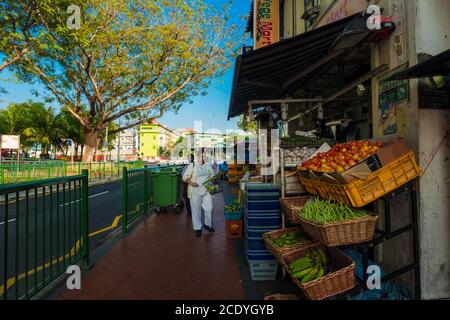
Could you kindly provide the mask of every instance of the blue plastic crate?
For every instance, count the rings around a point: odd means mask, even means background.
[[[250,250],[266,250],[266,248],[264,240],[260,238],[254,238],[246,237],[244,240],[246,248]]]
[[[248,237],[253,238],[262,238],[262,234],[272,231],[280,229],[280,227],[250,227],[252,226],[244,228],[244,232]]]
[[[269,183],[262,183],[248,182],[246,183],[246,187],[245,189],[249,191],[260,190],[264,191],[266,190],[270,190],[279,191],[280,189],[279,187],[273,184]]]
[[[275,201],[269,200],[265,201],[260,200],[256,201],[247,201],[246,206],[246,210],[249,211],[279,211],[280,209],[280,205],[279,201]]]
[[[254,250],[246,248],[245,249],[245,253],[247,260],[257,261],[276,260],[276,259],[269,251],[265,250]]]
[[[250,210],[244,209],[244,215],[247,216],[269,216],[280,215],[280,210]]]
[[[256,227],[275,228],[275,229],[281,227],[281,223],[279,219],[275,218],[271,218],[273,219],[267,219],[263,220],[259,219],[250,219],[250,220],[246,222],[246,225],[251,228],[252,227]]]
[[[242,214],[242,212],[224,212],[225,218],[225,220],[241,220]]]
[[[245,223],[246,227],[262,227],[273,228],[277,228],[281,227],[281,218],[278,216],[270,216],[266,217],[262,216],[264,217],[246,217],[245,219]]]
[[[251,279],[254,281],[272,281],[276,280],[277,276],[278,266],[278,262],[275,260],[263,260],[261,261],[253,260],[248,261],[250,270]]]
[[[278,201],[280,196],[280,194],[277,190],[276,192],[272,191],[267,191],[269,192],[248,192],[244,194],[244,202],[250,201],[267,200]]]

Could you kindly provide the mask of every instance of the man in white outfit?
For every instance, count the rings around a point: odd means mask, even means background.
[[[185,171],[184,171],[182,179],[188,184],[188,196],[190,200],[192,215],[193,228],[197,236],[201,236],[202,228],[201,209],[203,208],[205,215],[205,221],[204,228],[210,232],[216,231],[212,227],[212,220],[213,200],[211,195],[203,184],[215,175],[212,167],[207,162],[203,150],[201,150],[193,163],[189,164]]]

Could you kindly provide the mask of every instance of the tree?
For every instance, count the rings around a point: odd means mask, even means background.
[[[40,24],[45,30],[45,35],[41,38],[39,50],[26,55],[12,67],[23,81],[41,81],[49,92],[63,105],[83,127],[85,149],[82,161],[90,161],[99,142],[99,136],[110,123],[122,118],[126,124],[118,128],[117,132],[134,127],[150,119],[159,117],[169,110],[177,110],[194,95],[204,94],[213,79],[222,75],[227,70],[239,42],[235,27],[229,23],[223,12],[201,0],[158,0],[148,1],[126,0],[82,0],[58,1],[43,0],[33,1],[38,11],[37,16]],[[71,30],[66,25],[67,15],[66,10],[69,4],[78,4],[83,9],[82,24],[80,30]],[[25,39],[34,37],[31,31],[24,30]],[[87,114],[81,108],[84,103],[88,107]]]
[[[25,109],[24,109],[26,128],[22,131],[27,137],[30,142],[37,144],[41,144],[42,148],[42,157],[48,157],[50,146],[59,138],[58,131],[55,120],[55,115],[54,111],[51,107],[47,107],[42,103],[35,103],[29,102],[24,105]]]
[[[27,151],[35,144],[42,144],[43,155],[48,155],[49,148],[60,132],[54,121],[55,117],[53,109],[45,107],[43,103],[28,102],[17,104],[11,104],[1,111],[0,112],[0,133],[12,135],[20,135],[20,139],[21,149]]]
[[[57,132],[57,137],[54,142],[56,146],[66,154],[65,150],[67,150],[68,144],[68,139],[70,139],[74,142],[75,155],[77,157],[79,146],[81,146],[84,140],[84,132],[83,128],[79,122],[75,119],[67,109],[68,108],[63,107],[60,112],[55,119],[55,125]]]
[[[34,50],[39,50],[39,42],[44,34],[40,31],[37,16],[38,11],[33,1],[3,0],[0,3],[0,32],[0,52],[2,56],[2,60],[0,60],[0,72],[6,68],[14,64]]]

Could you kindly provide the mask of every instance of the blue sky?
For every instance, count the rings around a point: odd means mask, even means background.
[[[194,121],[202,121],[204,130],[214,127],[224,132],[228,129],[236,128],[237,118],[227,121],[227,117],[230,97],[234,63],[222,79],[217,79],[208,90],[208,95],[193,98],[194,103],[184,105],[177,114],[170,112],[163,116],[159,121],[171,128],[194,128]],[[0,94],[0,109],[13,102],[23,102],[30,99],[36,101],[40,101],[42,97],[36,98],[31,94],[32,88],[42,92],[41,86],[37,85],[31,85],[20,83],[5,69],[0,76],[0,87],[5,88],[9,94]],[[251,0],[234,0],[231,10],[231,14],[235,24],[240,25],[244,33],[246,22],[241,19],[249,14]],[[218,4],[223,3],[223,0],[208,0]]]

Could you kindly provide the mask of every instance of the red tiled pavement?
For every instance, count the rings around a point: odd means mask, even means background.
[[[142,223],[133,230],[113,248],[96,262],[92,269],[83,273],[81,282],[82,290],[66,290],[56,294],[55,299],[158,299],[177,300],[216,299],[229,300],[244,299],[244,292],[241,281],[233,244],[231,240],[227,240],[223,210],[223,198],[221,193],[214,197],[213,225],[217,231],[213,234],[209,234],[205,229],[201,238],[196,237],[192,228],[192,221],[186,219],[184,211],[180,216],[170,212],[157,216],[153,216]]]

